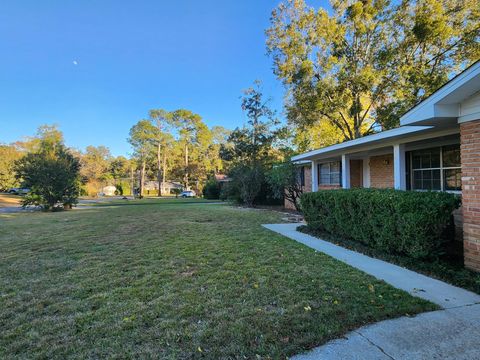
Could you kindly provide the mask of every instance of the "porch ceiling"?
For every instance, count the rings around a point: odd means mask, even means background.
[[[393,142],[403,140],[413,135],[425,132],[434,128],[433,126],[402,126],[395,129],[385,131],[353,140],[334,145],[320,149],[315,150],[292,157],[292,161],[313,160],[324,159],[341,155],[342,154],[377,149],[385,146]]]

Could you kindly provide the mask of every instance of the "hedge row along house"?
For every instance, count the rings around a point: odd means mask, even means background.
[[[301,180],[306,192],[326,189],[360,187],[387,188],[418,191],[432,190],[453,192],[462,196],[462,208],[455,213],[455,221],[458,228],[463,229],[464,257],[465,266],[480,272],[480,60],[448,82],[429,97],[404,114],[400,120],[400,127],[294,156],[291,160],[301,166]]]

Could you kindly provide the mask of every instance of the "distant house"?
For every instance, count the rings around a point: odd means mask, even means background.
[[[223,174],[215,174],[214,177],[217,182],[222,183],[231,181],[231,180],[227,175]]]
[[[303,183],[305,191],[316,191],[320,189],[328,189],[357,187],[390,188],[420,191],[429,190],[453,192],[462,195],[462,210],[456,214],[456,224],[463,227],[464,257],[466,267],[480,271],[480,60],[468,68],[402,116],[400,120],[401,127],[297,155],[291,160],[299,164],[300,178]]]
[[[168,195],[173,193],[174,189],[177,189],[181,191],[183,190],[183,185],[180,183],[171,181],[161,182],[162,194]],[[154,191],[158,192],[158,181],[146,181],[144,187],[145,191]]]
[[[103,187],[101,193],[104,196],[114,196],[117,189],[116,187],[112,185],[108,185],[108,186]]]

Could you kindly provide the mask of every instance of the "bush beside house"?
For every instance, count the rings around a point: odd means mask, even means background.
[[[317,231],[323,231],[360,242],[368,246],[393,254],[402,254],[415,258],[424,258],[437,255],[442,249],[442,245],[449,240],[446,231],[452,221],[452,211],[460,206],[460,197],[453,194],[442,192],[408,192],[389,189],[340,189],[338,190],[322,190],[318,192],[306,193],[301,196],[301,206],[306,222],[311,229]]]

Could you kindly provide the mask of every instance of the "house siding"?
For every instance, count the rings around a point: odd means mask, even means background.
[[[475,121],[460,123],[461,151],[462,173],[462,198],[463,220],[464,258],[464,262],[466,267],[480,272],[480,119]]]
[[[370,165],[370,187],[375,188],[394,188],[394,176],[393,157],[392,153],[387,155],[375,156],[370,157],[369,163]]]

